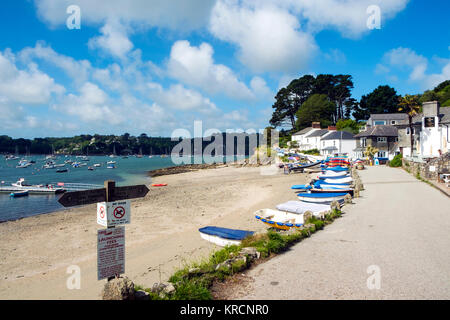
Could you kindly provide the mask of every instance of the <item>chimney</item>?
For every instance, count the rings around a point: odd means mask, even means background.
[[[328,131],[336,131],[336,129],[337,131],[336,126],[328,126]]]
[[[322,129],[321,128],[320,122],[312,122],[312,128]]]
[[[438,101],[428,101],[430,102],[425,102],[422,104],[423,110],[423,116],[426,117],[435,117],[439,115],[439,112],[440,106]]]

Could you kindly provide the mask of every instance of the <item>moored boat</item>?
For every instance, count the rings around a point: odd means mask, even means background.
[[[17,192],[12,192],[10,195],[10,197],[15,197],[13,198],[28,196],[29,194],[29,192],[27,191],[15,191]]]

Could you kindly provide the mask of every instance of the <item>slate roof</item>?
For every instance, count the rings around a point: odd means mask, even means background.
[[[294,135],[303,135],[307,133],[313,129],[312,127],[309,127],[305,128],[301,130],[300,131],[293,134]]]
[[[351,133],[346,131],[335,131],[325,136],[327,137],[322,138],[322,140],[341,140],[341,136],[342,138],[342,140],[350,140],[354,139],[355,136]]]
[[[385,114],[371,114],[370,117],[373,120],[408,120],[408,116],[404,113],[387,113]]]
[[[367,130],[363,132],[361,132],[354,136],[356,138],[372,136],[382,136],[386,137],[391,136],[397,137],[398,135],[398,131],[396,127],[395,126],[383,125],[377,125],[372,127],[371,127]]]
[[[321,129],[317,130],[313,132],[307,136],[308,138],[313,137],[319,137],[324,135],[329,132],[327,129]]]

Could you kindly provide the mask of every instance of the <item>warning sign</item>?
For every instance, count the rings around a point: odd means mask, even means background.
[[[130,210],[131,206],[130,204],[130,200],[120,200],[122,201],[110,202],[102,202],[97,204],[97,223],[105,227],[109,227],[126,224],[130,224]]]
[[[97,255],[98,276],[98,280],[100,280],[125,273],[125,227],[119,227],[115,228],[98,230]]]

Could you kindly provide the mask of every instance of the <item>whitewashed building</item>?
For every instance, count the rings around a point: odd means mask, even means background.
[[[296,143],[299,149],[302,150],[307,150],[311,149],[310,146],[309,140],[306,139],[307,136],[312,133],[316,131],[321,129],[320,122],[313,122],[311,127],[307,127],[292,135],[291,140],[292,142]]]
[[[337,154],[342,155],[346,154],[350,157],[353,153],[353,151],[356,147],[356,140],[353,134],[349,132],[345,131],[330,131],[327,135],[323,136],[321,140],[321,145],[320,149],[321,155],[327,156],[331,156]]]
[[[430,102],[424,102],[422,106],[423,108],[423,112],[421,121],[420,142],[420,155],[423,157],[437,157],[449,151],[450,135],[449,137],[450,115],[450,107],[441,108],[438,101],[432,101]]]

